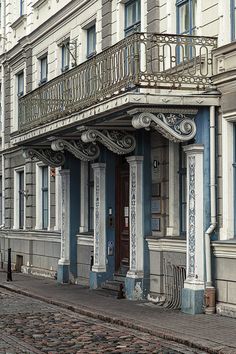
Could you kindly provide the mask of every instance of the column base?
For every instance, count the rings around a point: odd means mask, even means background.
[[[204,312],[204,290],[202,289],[195,289],[183,288],[182,291],[182,303],[181,310],[183,313],[195,315],[193,314],[200,314]]]
[[[125,283],[125,294],[127,299],[132,300],[141,300],[144,298],[143,289],[143,278],[133,277],[126,276]]]
[[[90,284],[90,289],[96,289],[100,288],[102,283],[106,281],[109,277],[109,274],[106,272],[98,272],[90,271],[90,280],[89,278]]]
[[[61,283],[59,284],[65,283],[69,283],[70,281],[70,265],[69,263],[65,263],[61,262],[60,264],[60,259],[58,263],[57,278],[57,283]]]

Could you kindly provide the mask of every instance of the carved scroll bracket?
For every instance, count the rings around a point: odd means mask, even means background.
[[[95,144],[87,143],[88,144],[85,143],[81,140],[70,140],[70,141],[62,139],[57,139],[57,140],[51,142],[51,147],[53,151],[61,151],[66,150],[73,154],[75,157],[81,160],[86,161],[91,161],[97,159],[100,153],[100,151],[99,147]]]
[[[48,147],[38,147],[35,146],[31,147],[27,147],[23,149],[23,157],[26,159],[30,159],[32,160],[37,159],[48,165],[52,167],[58,167],[62,166],[65,162],[65,157],[63,152],[59,151],[56,152],[52,150]]]
[[[156,114],[148,112],[143,112],[137,114],[133,117],[132,122],[133,127],[137,129],[144,128],[148,130],[152,128],[156,130],[168,139],[174,142],[184,142],[190,140],[195,136],[196,132],[196,125],[194,121],[194,118],[189,115],[181,113],[156,113]]]
[[[86,143],[90,142],[95,143],[95,142],[99,142],[105,146],[111,151],[117,154],[121,155],[123,154],[127,154],[131,152],[135,149],[136,145],[136,141],[133,135],[129,134],[126,134],[128,133],[124,131],[112,130],[105,130],[101,131],[94,129],[87,129],[89,130],[83,132],[81,136],[81,140]]]

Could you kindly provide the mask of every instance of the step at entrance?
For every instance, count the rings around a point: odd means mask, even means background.
[[[114,275],[113,278],[113,280],[108,280],[103,283],[102,282],[101,288],[105,290],[113,291],[115,296],[116,294],[117,298],[124,298],[125,296],[124,292],[125,280],[125,276],[119,275]]]

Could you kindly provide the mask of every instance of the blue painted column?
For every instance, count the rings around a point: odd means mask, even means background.
[[[70,169],[64,169],[60,171],[61,179],[61,184],[62,192],[61,199],[62,197],[61,214],[62,219],[61,222],[61,251],[60,258],[58,262],[58,266],[57,283],[69,283],[70,265]]]
[[[182,311],[191,314],[203,313],[204,297],[205,276],[204,263],[204,182],[204,170],[203,166],[204,154],[204,146],[199,144],[194,144],[183,147],[187,157],[187,252],[186,257],[187,261],[186,268],[186,279],[182,293]]]

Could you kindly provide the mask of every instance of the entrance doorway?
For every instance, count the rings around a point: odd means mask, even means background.
[[[116,271],[117,273],[125,275],[129,269],[129,245],[130,241],[129,228],[129,165],[125,158],[126,157],[120,157],[117,162],[116,173]]]

